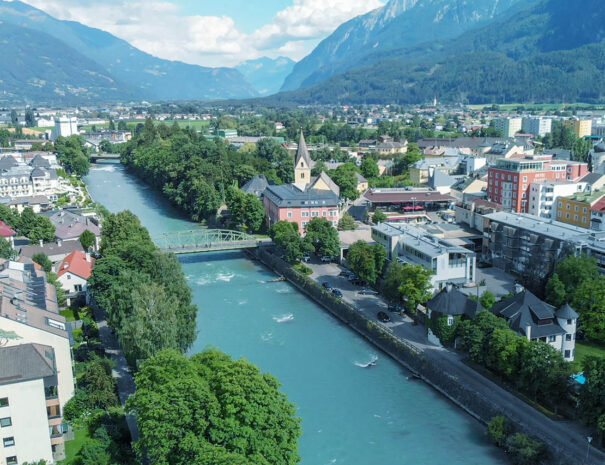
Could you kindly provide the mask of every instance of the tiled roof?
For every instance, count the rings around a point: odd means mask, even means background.
[[[49,256],[68,254],[76,250],[84,251],[81,243],[77,239],[72,241],[65,241],[60,244],[54,243],[47,243],[41,246],[39,245],[31,245],[23,246],[20,250],[20,254],[21,254],[30,258],[39,253],[44,253]]]
[[[461,292],[456,288],[451,286],[447,286],[426,303],[426,308],[434,312],[444,315],[460,316],[458,315],[466,315],[471,318],[473,318],[477,312],[483,310],[483,308],[480,303],[472,300],[466,295]]]
[[[8,225],[2,221],[0,219],[0,236],[5,237],[7,237],[16,236],[16,232]]]
[[[90,222],[86,224],[78,222],[75,222],[71,224],[64,224],[56,228],[55,235],[58,239],[65,240],[76,238],[79,238],[84,231],[88,230],[96,236],[100,236],[101,232],[98,226]]]
[[[297,188],[292,184],[276,186],[268,186],[265,192],[265,197],[269,199],[274,203],[280,207],[303,207],[324,206],[337,206],[339,201],[338,196],[331,191],[313,189],[309,189],[302,191]]]
[[[57,274],[59,277],[69,272],[78,276],[86,280],[90,277],[94,263],[94,258],[89,257],[87,261],[87,254],[80,251],[74,251],[66,257],[60,265]]]

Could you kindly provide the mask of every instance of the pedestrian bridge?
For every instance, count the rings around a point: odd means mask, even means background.
[[[159,236],[153,238],[157,247],[164,251],[178,254],[182,254],[229,250],[254,248],[259,245],[259,240],[255,237],[242,232],[230,230],[208,229],[202,229],[165,233]]]
[[[104,153],[100,154],[92,154],[90,155],[90,159],[91,163],[97,163],[100,161],[119,161],[121,157],[121,155],[119,154],[115,154]]]

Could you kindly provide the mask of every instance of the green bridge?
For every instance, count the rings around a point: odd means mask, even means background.
[[[181,254],[252,248],[258,247],[260,241],[255,237],[242,232],[230,230],[206,229],[201,229],[195,230],[166,233],[153,238],[156,245],[163,251]]]

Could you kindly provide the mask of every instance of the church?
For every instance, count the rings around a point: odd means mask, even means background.
[[[263,200],[269,226],[279,221],[297,222],[300,233],[304,234],[308,222],[314,218],[323,218],[329,221],[336,227],[339,220],[339,188],[325,172],[315,177],[311,176],[311,171],[313,167],[313,162],[310,157],[304,136],[301,130],[295,162],[295,180],[293,184],[277,185],[268,185],[263,193]]]

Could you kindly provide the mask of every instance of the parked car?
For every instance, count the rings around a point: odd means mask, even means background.
[[[380,311],[377,315],[378,320],[384,323],[391,321],[389,315],[384,312]]]
[[[354,273],[350,273],[348,276],[348,280],[351,281],[353,281],[359,279]]]
[[[310,255],[303,255],[303,259],[302,257],[303,262],[308,263],[309,263],[311,259]]]
[[[377,295],[378,293],[378,292],[372,289],[367,289],[367,288],[359,291],[358,294],[363,295]]]
[[[342,298],[343,296],[342,292],[339,289],[333,288],[331,292],[332,292],[333,295],[339,298]]]
[[[388,311],[394,312],[398,312],[402,311],[402,309],[400,305],[396,304],[389,304],[388,307]]]
[[[322,285],[326,290],[330,291],[334,288],[333,287],[330,283],[326,282],[323,282]]]
[[[348,278],[352,273],[352,272],[348,270],[344,270],[339,273],[339,276]]]
[[[359,278],[355,277],[355,278],[351,280],[350,278],[349,282],[350,281],[352,285],[358,286],[362,286],[365,285],[365,282]]]
[[[326,256],[322,256],[321,258],[321,262],[325,263],[329,263],[332,262],[332,257]]]
[[[492,264],[486,262],[480,261],[477,263],[477,267],[480,268],[488,268],[492,267]]]

